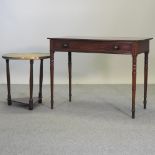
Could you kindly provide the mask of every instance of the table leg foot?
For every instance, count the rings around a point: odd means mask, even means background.
[[[55,108],[53,107],[54,103],[54,102],[55,101],[51,101],[51,109]]]
[[[145,101],[143,102],[144,106],[144,109],[146,109],[146,107],[147,101]]]
[[[12,105],[12,100],[10,99],[8,99],[8,104],[9,106]]]
[[[39,98],[38,96],[39,100],[38,98],[38,103],[42,103],[42,96],[39,92]]]
[[[42,99],[39,99],[38,102],[39,103],[41,104],[42,103]]]
[[[29,110],[33,110],[33,100],[31,98],[29,101]]]
[[[136,111],[132,112],[132,119],[135,119],[135,112]]]
[[[72,95],[70,95],[69,98],[69,102],[71,102],[71,99]]]

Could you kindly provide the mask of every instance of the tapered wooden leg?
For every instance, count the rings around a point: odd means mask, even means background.
[[[29,81],[30,93],[29,106],[29,110],[33,110],[33,60],[30,60],[30,77]]]
[[[145,53],[144,54],[144,103],[143,101],[144,105],[144,109],[146,109],[147,99],[147,91],[148,77],[148,52],[147,52]]]
[[[134,120],[135,116],[135,103],[136,89],[136,75],[137,61],[137,55],[135,54],[136,55],[132,55],[132,117]]]
[[[42,103],[42,89],[43,75],[43,59],[41,59],[40,62],[40,72],[39,85],[39,98],[38,102],[41,103]]]
[[[51,77],[50,75],[51,79],[50,77],[51,87],[51,109],[53,109],[54,103],[54,51],[51,51],[50,56],[51,54],[50,61],[50,71]]]
[[[11,96],[11,92],[10,79],[10,74],[9,61],[10,60],[6,59],[6,68],[7,82],[7,86],[8,94],[7,98],[8,102],[8,105],[12,105]]]
[[[70,103],[71,101],[72,91],[71,93],[72,89],[72,53],[70,52],[68,52],[68,66],[69,80],[69,99]]]

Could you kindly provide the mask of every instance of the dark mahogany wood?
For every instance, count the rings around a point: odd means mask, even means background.
[[[137,58],[138,52],[137,54],[138,50],[138,44],[137,43],[133,43],[132,49],[131,53],[132,51],[132,118],[135,118],[135,104],[136,90],[136,79],[137,65]]]
[[[12,105],[11,96],[11,92],[10,79],[10,70],[9,63],[9,59],[6,59],[6,69],[7,81],[7,85],[8,95],[7,99],[8,101],[8,105]]]
[[[147,99],[147,90],[148,76],[148,52],[144,53],[144,109],[146,109]]]
[[[72,90],[71,86],[72,80],[71,82],[72,78],[72,53],[70,52],[68,52],[68,65],[69,79],[69,100],[71,103],[71,98],[72,94],[71,93],[71,88]]]
[[[54,103],[54,52],[56,52],[52,49],[54,48],[53,44],[53,40],[51,40],[50,43],[50,75],[51,79],[50,77],[51,89],[51,109],[53,109]]]
[[[39,97],[38,102],[41,103],[42,103],[42,90],[43,76],[43,59],[41,59],[40,62],[40,70],[39,83]]]
[[[125,54],[132,55],[132,118],[135,118],[135,107],[136,87],[136,78],[137,58],[138,54],[144,53],[145,54],[144,77],[144,108],[146,108],[147,87],[148,69],[148,61],[149,45],[149,41],[154,38],[127,38],[129,37],[123,38],[76,38],[68,37],[66,38],[48,38],[50,41],[50,59],[51,80],[51,108],[53,109],[54,98],[53,91],[54,93],[53,87],[54,89],[54,53],[57,52],[68,52],[68,60],[69,80],[69,99],[71,102],[71,52],[90,53],[97,53],[118,54]]]
[[[33,110],[33,62],[35,61],[31,60],[30,61],[30,78],[29,82],[30,92],[29,107],[29,110]]]

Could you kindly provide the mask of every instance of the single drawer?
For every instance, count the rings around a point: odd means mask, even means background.
[[[92,52],[99,53],[126,53],[131,53],[131,51],[132,47],[130,43],[122,42],[124,43],[119,42],[107,41],[103,42],[103,41],[86,41],[64,40],[55,40],[53,44],[53,49],[56,51],[63,51],[82,52],[86,52],[91,53]]]

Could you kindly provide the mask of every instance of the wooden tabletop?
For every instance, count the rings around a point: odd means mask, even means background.
[[[61,37],[63,38],[57,37],[50,37],[46,39],[64,40],[68,40],[66,39],[71,40],[85,40],[100,41],[132,41],[136,42],[134,41],[139,42],[137,41],[151,40],[154,38],[150,37],[72,37],[68,36],[70,37]]]
[[[33,52],[35,53],[31,52],[33,53],[8,53],[3,55],[2,58],[7,59],[22,60],[34,60],[45,59],[50,58],[50,53],[41,53]]]

